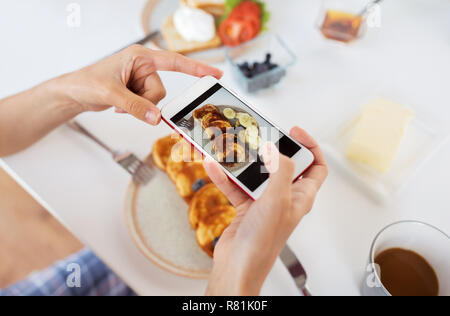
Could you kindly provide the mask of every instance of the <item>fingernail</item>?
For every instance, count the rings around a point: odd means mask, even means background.
[[[152,111],[148,111],[145,116],[145,120],[149,123],[154,125],[158,123],[159,118],[159,114],[156,114],[156,113]]]

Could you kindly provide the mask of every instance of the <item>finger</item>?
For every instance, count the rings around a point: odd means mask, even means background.
[[[146,78],[144,86],[144,91],[141,96],[148,100],[154,104],[157,105],[160,101],[164,99],[166,95],[166,91],[161,79],[157,72],[153,73],[153,74]]]
[[[262,153],[264,161],[266,167],[270,173],[270,181],[267,190],[271,196],[284,196],[290,193],[291,190],[286,189],[291,187],[293,176],[294,178],[295,165],[293,161],[287,157],[279,153],[278,149],[276,148],[274,144],[266,143],[262,149]]]
[[[188,58],[180,54],[175,53],[166,51],[152,51],[152,59],[157,71],[158,70],[165,71],[170,71],[179,72],[198,77],[203,77],[209,75],[219,79],[223,76],[223,72],[219,69],[202,63]]]
[[[121,114],[126,114],[127,112],[121,109],[122,108],[115,107],[115,112]]]
[[[317,188],[318,190],[325,180],[328,175],[328,169],[326,160],[317,142],[304,130],[298,127],[293,127],[290,133],[291,137],[308,148],[313,154],[315,158],[315,160],[313,164],[307,172],[303,176],[303,178],[307,178],[312,180],[316,182]]]
[[[152,125],[158,125],[161,120],[161,114],[159,109],[150,101],[146,99],[135,94],[127,89],[120,89],[120,92],[116,93],[110,101],[118,107],[139,119]]]
[[[233,205],[237,207],[248,201],[249,199],[239,188],[232,184],[226,175],[221,169],[217,163],[211,159],[207,158],[204,162],[204,167],[208,174],[211,179],[217,186],[228,198]]]

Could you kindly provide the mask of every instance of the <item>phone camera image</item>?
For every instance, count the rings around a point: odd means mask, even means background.
[[[260,156],[261,146],[268,142],[275,143],[281,152],[291,157],[300,151],[301,147],[283,134],[248,106],[219,84],[216,84],[193,102],[173,117],[171,121],[185,132],[192,140],[226,169],[231,174],[244,184],[249,190],[254,191],[268,179],[269,175]]]

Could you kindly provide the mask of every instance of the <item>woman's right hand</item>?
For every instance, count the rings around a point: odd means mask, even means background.
[[[263,283],[288,239],[303,217],[312,209],[317,193],[328,175],[327,163],[316,141],[302,129],[296,127],[291,130],[291,136],[300,143],[307,147],[315,156],[315,162],[302,178],[293,183],[295,166],[292,160],[280,154],[274,145],[270,146],[263,153],[267,168],[271,173],[270,182],[262,197],[256,201],[250,199],[230,181],[217,164],[212,160],[205,161],[205,167],[212,180],[224,193],[237,209],[237,216],[219,240],[214,253],[214,268],[208,284],[207,295],[234,296],[251,296],[258,295]]]
[[[118,113],[128,113],[143,121],[153,125],[159,124],[161,117],[160,111],[156,105],[166,96],[166,91],[157,71],[174,71],[198,77],[203,77],[209,75],[221,79],[222,71],[216,68],[201,63],[176,53],[152,50],[139,45],[134,45],[97,63],[75,72],[58,78],[59,89],[63,91],[68,99],[66,102],[72,102],[77,105],[80,112],[89,111],[102,111],[115,106]]]

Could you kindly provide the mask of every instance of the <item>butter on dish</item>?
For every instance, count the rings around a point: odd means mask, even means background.
[[[380,172],[384,173],[388,171],[396,157],[407,130],[409,124],[416,114],[413,111],[401,105],[386,99],[377,99],[366,105],[358,120],[355,131],[353,135],[347,150],[347,156],[350,160],[367,165]]]

